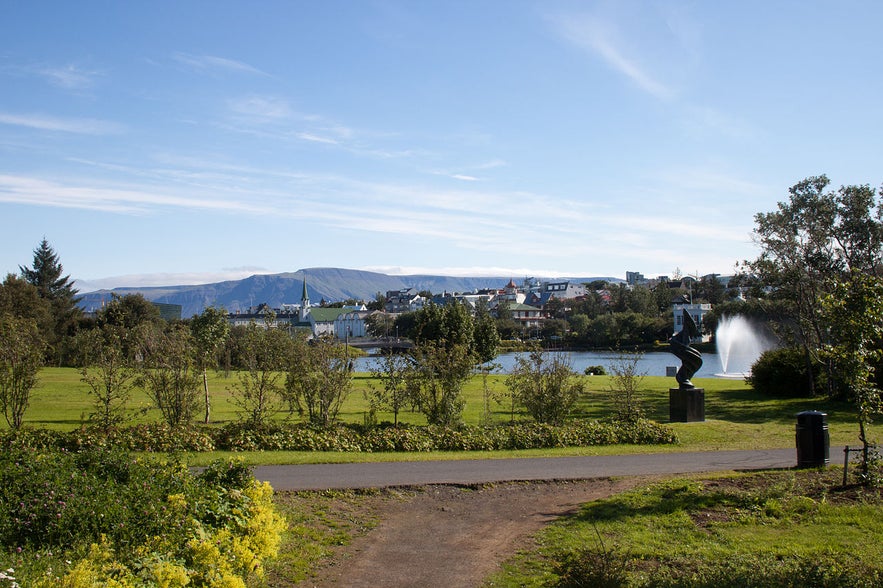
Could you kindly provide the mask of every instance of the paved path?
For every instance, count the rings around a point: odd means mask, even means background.
[[[367,463],[361,464],[321,464],[254,467],[254,473],[257,479],[270,482],[275,490],[312,490],[358,488],[372,488],[437,484],[474,484],[512,481],[585,479],[614,476],[691,473],[699,472],[796,467],[796,449],[775,449],[771,450],[751,450],[548,458],[527,458],[471,460]],[[831,447],[829,454],[836,460],[836,456],[842,454],[842,448]]]

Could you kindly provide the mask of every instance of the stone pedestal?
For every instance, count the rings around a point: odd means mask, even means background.
[[[700,388],[685,389],[675,388],[670,388],[669,392],[670,406],[670,422],[705,422],[705,402],[704,389]]]

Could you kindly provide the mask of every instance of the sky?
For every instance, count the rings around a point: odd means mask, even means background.
[[[731,273],[738,262],[757,257],[753,215],[774,210],[792,184],[825,173],[833,185],[880,184],[883,128],[883,3],[876,1],[618,1],[494,0],[78,1],[0,2],[0,272],[16,274],[45,236],[82,291],[102,287],[205,283],[312,267],[336,267],[404,274],[570,277]]]

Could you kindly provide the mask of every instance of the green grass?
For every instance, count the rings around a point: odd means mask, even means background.
[[[836,470],[823,470],[722,475],[712,479],[675,479],[586,504],[579,513],[555,523],[538,535],[536,548],[521,554],[503,566],[505,571],[488,580],[489,587],[554,586],[564,571],[556,565],[577,553],[584,583],[571,585],[599,585],[598,572],[606,567],[615,570],[621,586],[732,586],[805,585],[813,574],[828,574],[830,583],[813,585],[875,585],[883,576],[883,517],[879,516],[883,502],[878,491],[837,489]]]
[[[510,452],[470,452],[469,458],[590,455],[732,449],[765,449],[795,447],[795,414],[805,410],[819,410],[828,413],[829,432],[832,445],[857,445],[857,429],[854,410],[848,404],[820,398],[770,398],[756,394],[743,380],[699,379],[695,383],[706,390],[706,421],[701,423],[671,423],[681,442],[675,446],[617,446]],[[77,370],[69,368],[47,368],[42,371],[25,418],[25,426],[69,430],[80,426],[92,410],[92,399]],[[257,464],[456,459],[465,457],[463,452],[414,454],[369,454],[293,452],[241,453],[248,463]],[[639,396],[648,417],[663,423],[668,423],[668,388],[674,384],[673,378],[647,376],[643,380]],[[604,418],[612,412],[609,396],[610,376],[592,376],[586,378],[587,392],[577,406],[576,415],[587,418]],[[236,406],[232,403],[230,391],[237,381],[235,375],[212,374],[209,384],[212,400],[213,423],[221,424],[237,420]],[[364,393],[372,384],[380,386],[369,374],[357,373],[353,382],[353,389],[339,416],[344,422],[362,423],[368,408]],[[466,403],[464,421],[473,424],[481,422],[484,416],[484,394],[482,377],[476,376],[467,383],[463,392]],[[130,404],[133,409],[144,409],[135,422],[158,420],[159,415],[142,391],[134,390]],[[506,422],[512,417],[504,406],[491,402],[493,422]],[[419,413],[407,411],[399,415],[400,421],[424,425],[425,419]],[[498,393],[505,391],[504,375],[489,376],[489,386]],[[194,463],[202,464],[230,454],[218,452],[194,456]],[[380,413],[377,419],[392,421],[392,414]],[[871,428],[872,438],[879,434],[881,427],[877,424]],[[287,415],[281,414],[275,418],[282,419]]]

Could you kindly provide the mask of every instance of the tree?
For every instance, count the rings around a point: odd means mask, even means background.
[[[189,330],[178,325],[164,328],[156,324],[148,324],[143,327],[144,331],[140,338],[143,358],[140,367],[139,382],[160,412],[165,422],[172,427],[178,427],[190,424],[199,405],[200,376],[197,371],[195,362],[196,346]]]
[[[76,337],[76,347],[80,352],[81,379],[89,388],[90,393],[94,396],[94,412],[89,416],[89,420],[106,431],[128,419],[127,405],[133,388],[137,385],[137,374],[124,350],[136,345],[128,341],[132,334],[120,327],[111,325],[104,325],[91,330],[80,332]]]
[[[377,292],[374,299],[366,304],[366,308],[370,311],[383,311],[385,307],[387,301],[387,297],[381,292]]]
[[[0,314],[7,314],[20,318],[32,319],[37,325],[40,332],[44,334],[44,338],[51,336],[54,328],[54,320],[52,307],[50,301],[40,297],[38,289],[23,278],[12,274],[8,274],[0,287]]]
[[[321,338],[308,342],[301,337],[296,343],[291,354],[285,389],[290,406],[294,407],[301,416],[306,416],[310,423],[323,427],[330,427],[336,420],[340,409],[350,392],[352,381],[353,365],[348,356],[348,349],[331,338]]]
[[[379,338],[384,337],[389,337],[391,333],[395,333],[395,320],[392,315],[381,311],[375,311],[368,315],[366,319],[366,330],[371,336]]]
[[[430,425],[452,426],[460,423],[464,402],[461,393],[463,386],[470,376],[474,362],[474,356],[465,344],[446,345],[442,342],[425,341],[413,350],[415,366],[409,373],[407,384],[408,394],[414,399]]]
[[[0,314],[0,407],[9,426],[17,430],[22,426],[24,414],[29,404],[32,389],[36,385],[38,371],[42,367],[45,343],[34,320],[16,317],[9,314]]]
[[[492,361],[496,358],[498,349],[500,344],[500,336],[496,326],[496,322],[490,314],[487,304],[483,299],[477,304],[474,318],[473,333],[473,345],[478,363],[483,364]]]
[[[131,330],[145,323],[158,323],[162,321],[159,309],[141,294],[128,294],[121,296],[117,294],[112,294],[112,298],[97,314],[97,321],[99,325],[109,325]]]
[[[58,351],[59,345],[63,338],[71,334],[71,330],[75,325],[81,314],[78,304],[80,300],[77,296],[78,290],[74,287],[69,275],[63,275],[63,267],[58,256],[45,237],[33,252],[33,260],[32,267],[19,266],[22,278],[37,288],[37,292],[42,299],[49,301],[52,311],[53,323],[51,332],[46,334],[46,338],[53,351]]]
[[[240,418],[250,424],[256,426],[262,425],[279,410],[284,390],[283,384],[280,380],[290,357],[292,342],[287,333],[268,326],[275,320],[275,316],[267,318],[264,325],[259,325],[253,322],[247,326],[240,341],[238,352],[243,369],[238,373],[238,382],[232,387],[233,402],[240,408]]]
[[[372,377],[382,382],[382,388],[377,388],[372,385],[366,395],[373,413],[379,410],[387,410],[393,413],[394,426],[398,427],[398,416],[410,400],[407,384],[409,371],[413,367],[410,355],[391,352],[384,352],[371,371]]]
[[[867,186],[845,186],[836,191],[827,190],[829,179],[823,175],[808,178],[791,187],[788,202],[779,202],[777,211],[755,215],[755,238],[761,248],[761,255],[755,260],[746,264],[766,285],[774,289],[774,297],[788,301],[792,309],[789,325],[793,340],[804,348],[808,370],[823,346],[828,343],[827,326],[821,312],[820,300],[830,294],[833,285],[846,278],[853,270],[876,276],[883,259],[883,203],[879,201],[877,191]],[[814,384],[811,380],[806,383],[812,391]]]
[[[831,362],[832,368],[831,373],[847,391],[847,397],[856,405],[859,428],[859,439],[863,445],[860,473],[866,483],[876,481],[870,469],[870,444],[867,428],[872,423],[873,417],[881,412],[881,391],[874,382],[875,366],[881,359],[880,343],[883,338],[883,280],[854,270],[848,280],[838,281],[823,299],[821,311],[830,327],[832,341],[824,346],[822,356]]]
[[[615,419],[624,422],[634,422],[641,418],[643,414],[638,396],[638,389],[646,374],[639,371],[639,363],[642,357],[641,353],[620,353],[611,364],[610,394],[615,413]]]
[[[201,314],[193,316],[190,322],[190,327],[196,348],[196,356],[197,366],[202,372],[205,414],[204,419],[205,424],[210,423],[211,407],[207,373],[208,367],[218,367],[218,353],[230,335],[230,326],[227,320],[227,312],[222,308],[210,306],[205,308]]]
[[[573,370],[567,357],[558,353],[548,353],[538,349],[518,357],[514,368],[506,380],[506,385],[515,399],[537,422],[555,424],[560,424],[570,413],[579,397],[584,391],[584,382]]]
[[[415,341],[416,346],[412,353],[416,365],[408,379],[408,389],[430,424],[450,426],[459,423],[465,402],[461,397],[462,386],[471,374],[472,369],[478,359],[473,318],[465,305],[455,301],[444,305],[437,305],[431,302],[420,310],[414,313],[414,323],[408,335]],[[486,355],[493,351],[492,333],[486,330],[483,351]]]

